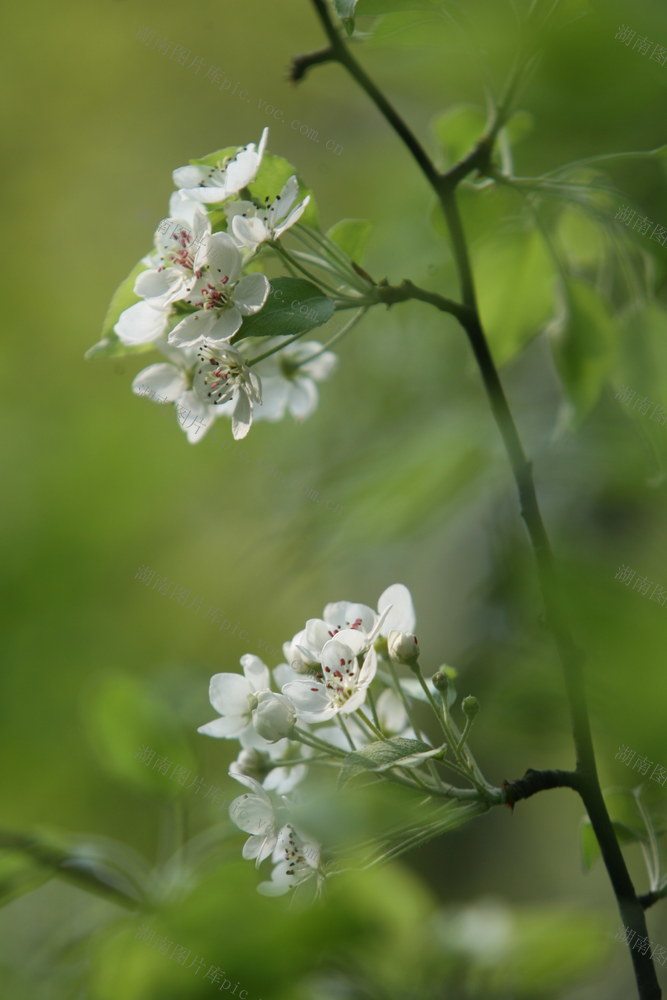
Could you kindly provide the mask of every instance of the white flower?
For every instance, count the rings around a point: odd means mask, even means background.
[[[321,885],[320,860],[320,847],[316,842],[306,839],[289,824],[280,829],[272,859],[275,865],[270,882],[261,882],[257,889],[262,895],[273,896],[283,895],[291,889],[313,879],[317,879],[317,890]]]
[[[141,370],[135,377],[132,383],[132,390],[136,395],[147,397],[156,403],[171,403],[175,405],[179,425],[185,431],[189,443],[195,443],[202,439],[216,418],[222,414],[216,407],[202,402],[192,389],[192,371],[195,359],[189,351],[170,351],[166,344],[160,347],[167,356],[173,357],[174,361],[153,364]]]
[[[180,189],[182,195],[191,200],[211,204],[220,202],[237,193],[255,179],[265,150],[268,137],[268,128],[264,128],[258,147],[253,142],[239,149],[237,153],[221,165],[215,167],[191,165],[178,168],[172,173],[175,186]]]
[[[297,716],[295,708],[286,696],[270,692],[261,692],[258,696],[258,704],[253,713],[253,721],[255,730],[259,736],[271,743],[275,742],[288,736],[295,724]]]
[[[320,656],[320,669],[317,674],[307,677],[301,677],[283,686],[283,691],[296,706],[299,720],[315,723],[327,721],[339,713],[346,714],[353,712],[364,703],[368,688],[374,677],[377,669],[377,657],[373,647],[368,648],[369,641],[366,635],[352,629],[345,629],[324,644]],[[357,659],[366,651],[361,667]]]
[[[176,346],[193,346],[204,340],[216,345],[226,342],[240,329],[243,317],[256,313],[264,306],[270,290],[270,283],[264,274],[255,273],[240,277],[243,263],[241,256],[231,236],[223,231],[205,236],[195,258],[194,267],[197,277],[183,300],[189,305],[195,306],[196,311],[188,315],[176,325],[169,335],[169,342]]]
[[[309,619],[304,630],[296,634],[284,651],[290,663],[297,672],[307,672],[312,665],[319,664],[322,650],[325,644],[342,630],[347,629],[358,631],[367,638],[370,646],[370,636],[375,634],[378,622],[378,615],[369,607],[362,604],[340,601],[325,605],[322,619]]]
[[[310,195],[293,208],[298,195],[299,186],[296,176],[292,176],[287,181],[273,203],[268,204],[262,208],[257,208],[252,202],[242,201],[227,204],[225,208],[229,221],[228,227],[240,244],[254,251],[263,242],[277,240],[300,219],[310,201]]]
[[[297,342],[258,363],[257,370],[262,379],[263,391],[262,405],[256,409],[255,418],[276,422],[282,419],[287,411],[298,421],[304,420],[314,412],[318,402],[318,392],[316,383],[329,377],[336,367],[338,359],[332,352],[324,351],[318,342]],[[265,347],[267,351],[279,343],[278,339],[266,341]]]
[[[229,347],[213,350],[205,344],[198,352],[199,364],[195,371],[193,382],[194,389],[203,402],[210,401],[214,407],[231,401],[233,405],[232,414],[232,431],[234,439],[239,440],[246,436],[251,426],[253,415],[253,404],[262,402],[261,383],[258,377],[246,364],[244,357],[236,349]]]
[[[416,617],[412,598],[409,590],[405,585],[396,583],[386,588],[378,600],[378,612],[382,615],[386,610],[387,614],[380,629],[380,634],[386,638],[392,630],[413,633],[416,625]]]
[[[210,223],[207,217],[199,208],[190,221],[180,218],[167,218],[160,223],[155,234],[155,244],[160,267],[149,269],[139,274],[135,282],[134,291],[154,308],[163,308],[178,300],[186,297],[190,292],[196,280],[195,265],[195,257],[203,241],[210,233]]]
[[[246,793],[233,800],[229,808],[229,814],[232,821],[239,829],[251,835],[244,845],[241,855],[246,859],[256,859],[257,866],[274,852],[278,839],[276,817],[271,799],[259,783],[252,778],[229,771],[232,776],[251,790],[250,794]]]
[[[245,654],[240,661],[243,668],[243,676],[235,673],[217,673],[211,679],[209,689],[209,699],[214,709],[219,712],[220,717],[198,728],[198,732],[218,738],[242,738],[247,729],[253,731],[252,714],[258,703],[258,693],[269,690],[269,670],[258,657],[251,654]]]

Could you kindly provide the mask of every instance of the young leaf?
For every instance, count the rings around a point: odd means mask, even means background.
[[[559,314],[549,328],[554,358],[566,391],[575,409],[578,419],[582,419],[595,405],[615,361],[617,333],[609,305],[592,285],[580,279],[571,278],[561,285],[561,306]]]
[[[303,279],[286,277],[272,279],[270,292],[266,303],[260,312],[245,319],[239,333],[232,339],[231,344],[247,337],[261,337],[292,336],[299,333],[304,333],[325,323],[334,314],[334,303],[312,283]]]
[[[435,756],[442,751],[444,747],[434,748],[420,740],[395,737],[389,740],[379,740],[349,754],[342,769],[340,779],[343,782],[364,771],[381,772],[395,766],[407,767],[416,766],[426,759]]]
[[[361,263],[362,257],[373,227],[371,221],[359,219],[344,219],[337,223],[328,230],[326,235],[349,257],[357,264]]]
[[[446,166],[450,166],[459,160],[472,149],[484,133],[487,120],[487,114],[480,106],[466,104],[455,106],[437,116],[432,123],[432,129],[439,144],[444,153]]]
[[[599,844],[591,823],[588,818],[583,818],[580,828],[580,842],[583,871],[588,872],[594,863],[601,855]],[[618,821],[613,821],[612,824],[619,844],[638,843],[645,842],[646,838],[641,832]]]
[[[554,265],[538,230],[502,232],[485,242],[475,256],[475,272],[477,276],[481,317],[489,337],[496,362],[501,365],[509,361],[532,339],[541,332],[554,311],[555,306],[553,284]]]

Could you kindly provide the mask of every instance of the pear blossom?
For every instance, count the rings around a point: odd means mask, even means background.
[[[281,420],[288,411],[298,422],[304,420],[314,412],[318,402],[318,392],[316,383],[327,379],[335,369],[338,359],[332,352],[324,350],[319,343],[298,341],[258,363],[257,370],[262,379],[263,391],[262,405],[256,409],[255,418],[273,422]],[[267,351],[279,345],[279,338],[267,340],[265,347]]]
[[[327,721],[339,713],[346,714],[353,712],[365,702],[367,691],[376,674],[377,658],[374,648],[362,632],[345,628],[324,644],[320,656],[320,670],[312,676],[301,677],[283,686],[283,694],[287,695],[296,707],[299,720],[314,723]],[[358,658],[365,652],[363,663],[359,665]]]
[[[132,383],[132,390],[135,395],[146,397],[155,402],[173,404],[176,410],[178,422],[186,434],[189,443],[196,443],[203,438],[217,417],[224,415],[222,409],[203,402],[192,389],[192,377],[196,358],[193,350],[172,350],[165,344],[158,344],[160,350],[172,360],[153,364],[141,370],[135,377]]]
[[[247,365],[244,357],[239,351],[230,347],[213,350],[206,344],[198,350],[199,364],[195,371],[193,382],[194,390],[203,402],[210,401],[215,406],[231,402],[232,431],[234,439],[239,440],[246,436],[252,423],[254,403],[261,403],[262,396],[260,379]]]
[[[322,879],[320,868],[320,846],[312,840],[307,839],[288,823],[279,832],[272,859],[275,866],[271,876],[271,881],[259,883],[258,890],[261,894],[269,896],[283,895],[292,889],[314,879],[316,880],[316,890],[319,891]]]
[[[218,203],[239,192],[256,178],[265,150],[268,138],[268,127],[262,133],[259,144],[251,143],[240,149],[231,157],[219,166],[190,165],[178,168],[173,173],[173,180],[176,187],[180,189],[181,195],[193,201],[211,204]]]
[[[281,739],[274,743],[269,743],[257,735],[252,746],[242,748],[236,760],[230,766],[229,775],[240,780],[239,775],[251,777],[258,781],[266,791],[272,791],[281,796],[289,794],[308,774],[308,765],[302,760],[313,755],[312,747],[292,740]],[[276,765],[276,761],[282,762]]]
[[[252,778],[236,773],[230,775],[250,789],[250,793],[245,793],[232,801],[229,808],[229,815],[233,823],[241,830],[251,835],[244,845],[242,852],[243,859],[255,859],[258,866],[273,853],[278,841],[277,823],[274,808],[269,796],[259,783]]]
[[[195,311],[184,317],[169,334],[169,342],[176,346],[193,346],[205,340],[214,345],[220,345],[229,340],[241,327],[243,317],[255,314],[264,306],[270,290],[269,281],[263,273],[253,273],[241,277],[242,257],[232,238],[228,233],[218,232],[205,236],[195,257],[194,268],[196,279],[182,299],[186,304],[195,307]]]
[[[226,204],[225,211],[229,220],[229,228],[238,242],[252,251],[256,250],[263,242],[277,240],[300,219],[310,201],[310,195],[295,205],[298,196],[299,186],[296,176],[291,176],[283,187],[280,193],[272,203],[267,203],[265,207],[259,208],[249,201],[239,201]]]
[[[242,738],[245,732],[253,729],[252,714],[258,703],[258,695],[262,692],[269,691],[270,674],[268,669],[259,657],[251,654],[244,654],[240,661],[243,668],[243,675],[235,673],[217,673],[211,679],[209,689],[209,699],[214,709],[219,712],[220,717],[198,728],[198,732],[217,738]]]
[[[168,217],[159,224],[155,234],[156,257],[159,261],[159,267],[149,269],[139,274],[135,282],[134,291],[154,308],[162,308],[188,296],[198,276],[195,270],[195,257],[203,241],[211,232],[210,222],[204,212],[198,207],[191,220]]]

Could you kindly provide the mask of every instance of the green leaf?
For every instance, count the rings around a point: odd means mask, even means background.
[[[433,10],[432,0],[359,0],[357,11],[358,15],[375,15],[417,10]]]
[[[529,342],[540,333],[554,312],[555,300],[553,286],[554,264],[539,232],[533,229],[500,233],[484,243],[474,256],[474,267],[477,278],[480,311],[484,326],[487,331],[496,363],[501,365],[509,361]]]
[[[594,287],[581,279],[569,278],[566,283],[561,283],[561,305],[559,314],[549,328],[555,362],[578,419],[582,419],[595,405],[615,361],[617,332],[610,306]]]
[[[601,856],[601,850],[590,820],[586,816],[582,821],[580,828],[580,843],[583,871],[588,872],[597,859]],[[618,821],[611,821],[619,844],[637,843],[646,842],[646,837],[639,831]]]
[[[347,755],[340,777],[341,783],[358,774],[367,771],[380,772],[395,766],[408,767],[418,765],[421,761],[437,755],[444,747],[434,748],[420,740],[395,737],[388,740],[379,740]]]
[[[353,34],[354,28],[354,15],[358,0],[335,0],[336,11],[349,35]]]
[[[355,219],[345,219],[338,222],[327,231],[326,235],[355,263],[360,264],[369,238],[374,227],[369,220]]]
[[[435,136],[444,154],[446,166],[451,166],[459,160],[471,150],[484,133],[487,120],[487,113],[481,107],[469,104],[455,106],[440,114],[434,119],[431,126]]]
[[[261,337],[290,336],[306,332],[325,323],[334,313],[334,302],[310,282],[299,278],[283,277],[271,279],[271,289],[266,304],[260,312],[245,319],[240,330],[232,339],[231,344],[247,337]]]
[[[167,773],[154,765],[160,760],[167,764],[192,769],[194,762],[178,715],[172,711],[165,700],[161,700],[138,679],[121,673],[112,673],[98,681],[90,697],[86,713],[91,741],[103,765],[115,778],[144,792],[149,791],[163,798],[173,798],[183,792],[183,786],[169,777],[170,766],[166,768]]]
[[[126,345],[118,337],[113,329],[123,311],[140,301],[140,297],[134,294],[134,286],[137,276],[147,269],[147,265],[140,260],[117,288],[112,298],[103,321],[100,341],[91,347],[85,354],[86,359],[97,357],[110,357],[147,352],[154,349],[154,344]]]

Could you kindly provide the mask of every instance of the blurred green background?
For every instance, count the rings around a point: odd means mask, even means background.
[[[155,911],[137,916],[48,874],[17,849],[2,856],[0,883],[12,899],[0,913],[0,984],[11,1000],[177,998],[209,995],[217,986],[134,935],[142,923],[221,969],[255,1000],[344,997],[630,997],[632,989],[627,951],[612,938],[620,925],[602,868],[582,875],[577,833],[581,810],[572,794],[559,790],[492,813],[386,869],[339,878],[325,904],[307,912],[255,894],[256,872],[239,858],[243,838],[228,827],[225,806],[238,792],[225,774],[234,747],[196,735],[196,727],[212,717],[206,690],[212,672],[236,669],[241,654],[279,646],[332,599],[374,602],[388,584],[401,580],[413,590],[426,669],[450,662],[482,704],[474,744],[486,773],[498,784],[531,768],[573,764],[565,701],[508,469],[464,340],[454,323],[418,305],[375,311],[341,347],[339,372],[322,388],[320,408],[307,423],[260,424],[233,449],[222,421],[195,448],[187,444],[171,411],[130,395],[130,381],[144,360],[84,361],[116,285],[151,244],[153,229],[166,212],[172,169],[221,146],[256,141],[264,124],[271,125],[270,149],[292,161],[317,196],[323,228],[344,217],[369,218],[375,225],[365,265],[375,277],[407,278],[452,295],[456,287],[449,251],[433,221],[433,198],[408,156],[365,98],[336,66],[321,67],[296,88],[286,80],[290,56],[323,44],[308,0],[177,3],[73,3],[11,8],[5,12],[7,48],[3,61],[5,274],[3,360],[3,668],[0,682],[3,830],[86,847],[92,859],[121,841],[138,870],[154,866]],[[530,454],[547,523],[564,565],[575,632],[587,655],[588,685],[601,773],[606,784],[631,787],[640,777],[613,757],[621,743],[667,767],[664,670],[667,609],[613,578],[621,564],[667,588],[664,468],[667,430],[613,398],[621,384],[667,408],[667,329],[659,310],[649,341],[617,295],[611,309],[619,345],[598,403],[575,430],[561,422],[563,400],[543,327],[555,308],[553,279],[544,270],[503,272],[506,247],[492,228],[518,210],[477,192],[462,199],[486,296],[500,305],[500,330],[529,309],[535,338],[503,369],[508,392]],[[565,16],[542,37],[542,58],[517,104],[532,115],[532,128],[515,150],[515,170],[526,177],[608,151],[655,148],[663,144],[667,67],[614,39],[621,23],[667,47],[667,17],[658,4],[564,2]],[[511,2],[479,0],[464,5],[421,1],[412,11],[386,18],[358,54],[435,154],[434,118],[453,104],[485,104],[484,78],[498,90],[516,52],[517,26]],[[664,165],[659,160],[614,163],[613,180],[645,215],[667,227]],[[185,788],[134,757],[143,745],[189,770],[194,785]],[[667,248],[645,238],[651,282],[663,299]],[[190,591],[203,607],[185,607],[152,587],[159,576]],[[652,940],[667,945],[667,921],[657,906],[648,919]],[[222,91],[211,67],[249,93],[243,101]],[[247,642],[207,617],[206,607],[248,632]],[[202,61],[200,71],[173,58],[176,44]],[[635,846],[627,853],[641,887],[646,878]],[[571,256],[586,257],[586,239],[574,231]],[[136,578],[139,566],[155,572],[148,586]],[[261,109],[268,101],[281,113],[269,121]],[[653,783],[658,811],[667,792]],[[468,37],[450,21],[470,22]]]

